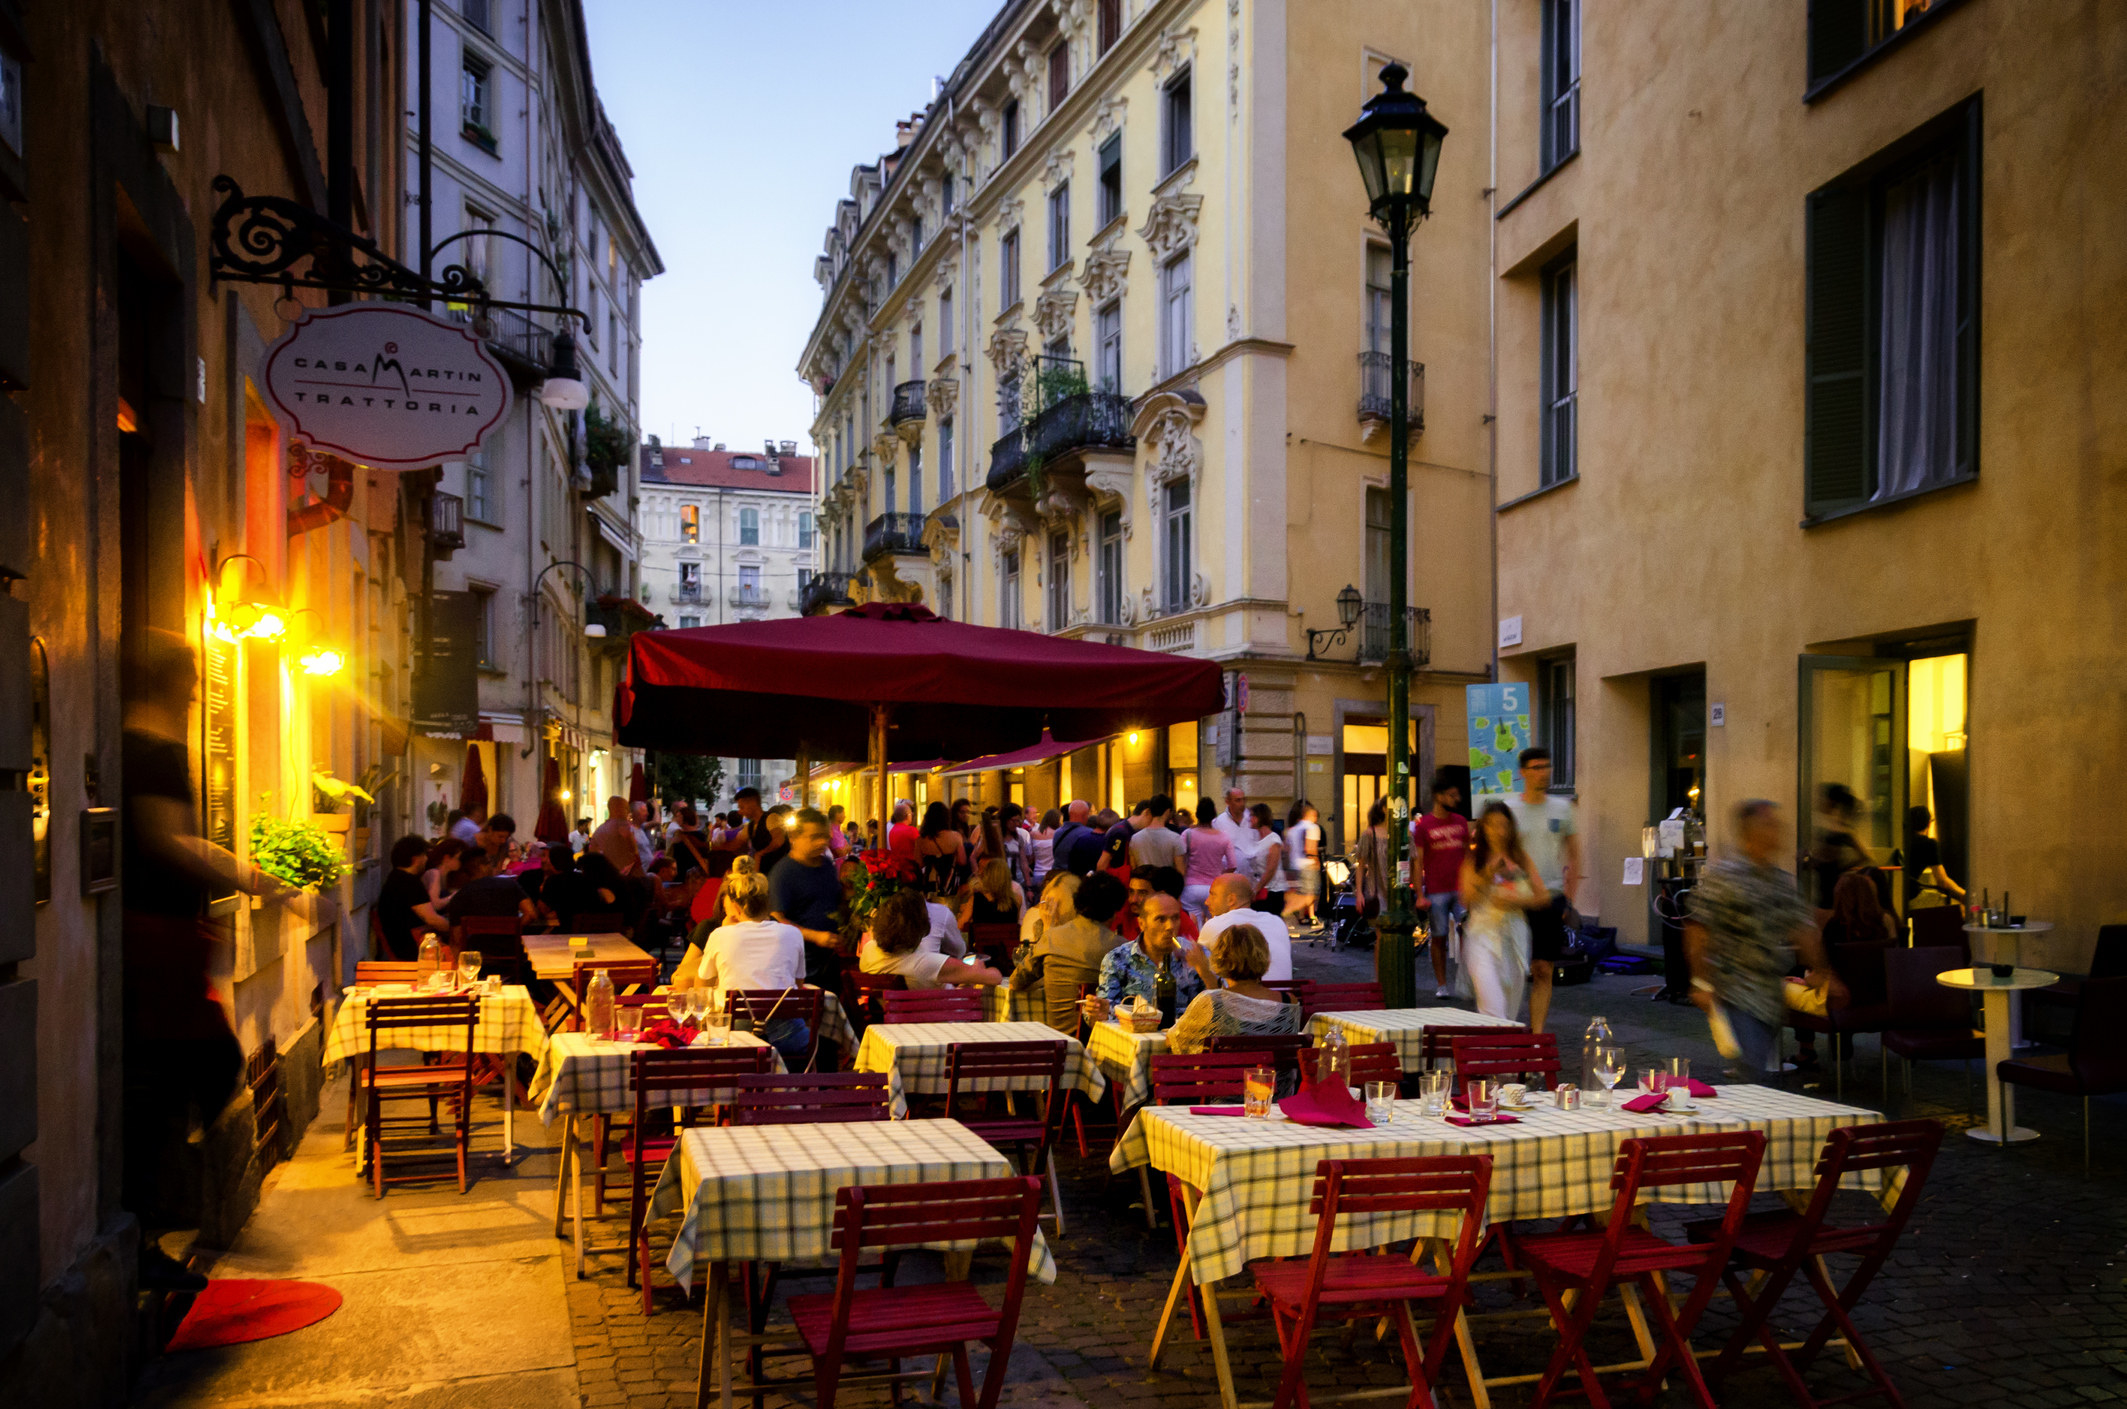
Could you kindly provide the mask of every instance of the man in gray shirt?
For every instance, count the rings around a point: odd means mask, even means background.
[[[1551,999],[1555,962],[1564,956],[1565,920],[1573,888],[1583,876],[1573,799],[1548,793],[1552,765],[1548,749],[1538,746],[1523,750],[1518,759],[1523,784],[1521,792],[1502,799],[1515,816],[1522,843],[1550,898],[1545,906],[1527,913],[1531,942],[1530,1031],[1544,1032]]]

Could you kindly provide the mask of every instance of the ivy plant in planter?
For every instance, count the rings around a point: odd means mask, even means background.
[[[251,860],[260,870],[294,887],[316,891],[338,883],[348,872],[340,846],[328,832],[309,823],[261,814],[253,818],[250,830]]]
[[[610,493],[618,486],[620,468],[634,451],[634,434],[624,423],[609,417],[594,401],[584,412],[586,449],[585,460],[592,477],[591,496],[595,498]]]

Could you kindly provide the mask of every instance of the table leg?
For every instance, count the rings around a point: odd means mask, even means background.
[[[499,1055],[498,1059],[502,1064],[503,1103],[504,1109],[504,1142],[503,1163],[506,1169],[514,1159],[514,1110],[515,1054],[506,1052]]]
[[[1178,1268],[1156,1329],[1147,1368],[1158,1369],[1167,1333],[1173,1321],[1175,1310],[1191,1287],[1190,1268],[1185,1253]]]
[[[1238,1404],[1219,1310],[1216,1283],[1202,1287],[1200,1299],[1202,1303],[1206,1327],[1211,1347],[1223,1409],[1237,1409]]]
[[[711,1396],[711,1369],[714,1360],[723,1409],[730,1409],[732,1394],[729,1313],[728,1263],[718,1260],[710,1263],[704,1301],[704,1321],[697,1382],[696,1409],[707,1409]]]
[[[574,1115],[565,1113],[561,1135],[560,1156],[555,1187],[554,1237],[559,1238],[564,1236],[564,1225],[566,1210],[570,1154],[574,1144]]]
[[[1985,1128],[1968,1129],[1966,1133],[1970,1138],[1990,1143],[2022,1143],[2039,1138],[2039,1132],[2016,1126],[2014,1089],[1999,1081],[1998,1066],[2011,1057],[2011,991],[2003,989],[1988,989],[1984,994],[1986,1073],[1988,1096],[1988,1120]]]
[[[571,1195],[573,1218],[573,1238],[576,1260],[576,1277],[582,1280],[586,1275],[586,1248],[584,1228],[584,1175],[580,1139],[572,1139],[570,1146],[573,1172]]]
[[[1477,1354],[1466,1310],[1457,1310],[1455,1324],[1455,1338],[1475,1409],[1490,1409],[1489,1389]],[[1445,1238],[1428,1239],[1432,1253],[1436,1274],[1447,1277],[1451,1269],[1452,1250]]]

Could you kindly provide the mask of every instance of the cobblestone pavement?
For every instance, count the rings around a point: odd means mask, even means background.
[[[1856,1313],[1865,1334],[1913,1407],[1975,1404],[2062,1406],[2127,1402],[2127,1102],[2097,1101],[2091,1176],[2083,1175],[2076,1103],[2026,1093],[2019,1118],[2046,1138],[2006,1152],[1952,1134],[1907,1237]],[[1209,1350],[1191,1338],[1185,1319],[1159,1372],[1146,1369],[1146,1351],[1178,1259],[1171,1229],[1146,1230],[1133,1181],[1108,1179],[1104,1135],[1082,1160],[1072,1144],[1061,1161],[1070,1234],[1054,1243],[1061,1274],[1053,1287],[1030,1286],[1004,1403],[1015,1406],[1217,1405]],[[584,1404],[636,1408],[691,1405],[702,1323],[699,1294],[687,1305],[673,1288],[658,1292],[659,1313],[645,1319],[613,1256],[568,1290]],[[1681,1053],[1710,1070],[1717,1060],[1697,1012],[1633,995],[1647,981],[1608,976],[1558,992],[1552,1023],[1572,1052],[1591,1013],[1604,1012],[1635,1063]],[[1400,1356],[1368,1335],[1318,1341],[1309,1380],[1317,1391],[1403,1384]],[[1479,1345],[1492,1374],[1539,1371],[1554,1339],[1541,1318],[1484,1327]],[[1963,1073],[1952,1063],[1917,1068],[1911,1100],[1899,1093],[1889,1112],[1934,1116],[1960,1132],[1968,1126]],[[1275,1381],[1276,1343],[1267,1323],[1236,1325],[1228,1331],[1242,1400],[1267,1400]],[[1761,1365],[1731,1378],[1721,1403],[1745,1408],[1793,1403],[1772,1373]],[[1295,962],[1302,977],[1371,978],[1372,955],[1301,948]],[[1854,1103],[1881,1107],[1875,1039],[1862,1037],[1845,1093]],[[1621,1314],[1600,1319],[1593,1344],[1599,1358],[1626,1358],[1631,1342]],[[1828,1356],[1812,1377],[1820,1393],[1844,1393],[1866,1383]],[[1806,1290],[1782,1303],[1788,1339],[1808,1329]],[[1731,1320],[1723,1300],[1707,1316],[1699,1340],[1714,1345]],[[1443,1403],[1471,1402],[1453,1357],[1442,1388]],[[885,1403],[884,1391],[848,1391],[845,1404]],[[1502,1408],[1527,1403],[1525,1389],[1497,1393]],[[769,1403],[810,1404],[810,1391]],[[1663,1404],[1687,1402],[1674,1383]],[[1506,1306],[1504,1293],[1487,1288],[1486,1301]],[[976,1276],[997,1278],[994,1260]]]

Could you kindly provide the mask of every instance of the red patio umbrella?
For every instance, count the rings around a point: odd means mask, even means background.
[[[641,761],[637,760],[632,766],[628,795],[631,804],[637,802],[649,802],[652,798],[651,786]]]
[[[618,742],[632,746],[748,757],[867,759],[873,764],[1000,753],[1036,744],[1046,728],[1063,739],[1096,739],[1124,730],[1199,718],[1223,708],[1222,674],[1212,661],[944,620],[917,604],[871,603],[835,615],[636,633],[615,702]]]
[[[462,775],[459,808],[469,817],[484,819],[488,809],[489,794],[479,751],[476,745],[468,743],[465,764]]]
[[[537,839],[548,844],[566,843],[569,835],[569,824],[560,799],[561,778],[558,760],[550,754],[546,760],[542,791],[543,799],[533,834]]]

